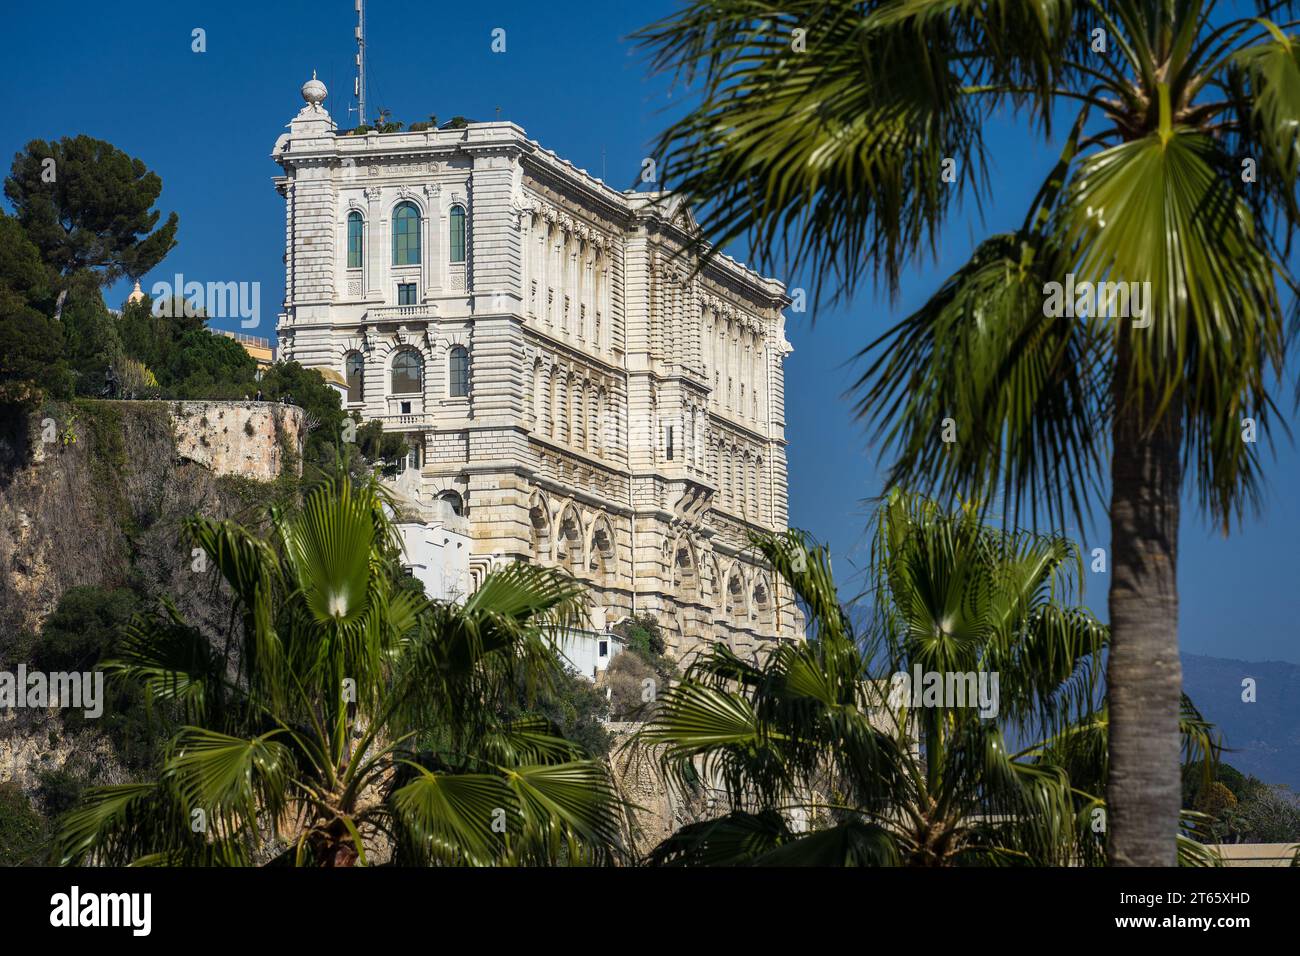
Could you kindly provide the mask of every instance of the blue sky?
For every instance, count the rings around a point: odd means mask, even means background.
[[[165,182],[159,208],[180,213],[179,246],[144,284],[183,273],[188,280],[261,282],[262,327],[253,334],[271,335],[283,292],[283,204],[270,183],[278,168],[268,159],[275,139],[302,103],[297,90],[315,69],[332,93],[326,105],[342,126],[350,126],[354,12],[351,0],[103,3],[11,4],[5,58],[0,64],[0,156],[6,160],[29,140],[84,133],[105,139],[145,161]],[[408,123],[436,115],[512,119],[549,148],[619,187],[631,186],[651,140],[675,108],[664,82],[647,77],[644,61],[622,38],[673,8],[671,2],[599,3],[567,1],[447,4],[368,0],[369,102]],[[909,272],[896,303],[868,284],[845,306],[791,316],[787,393],[792,522],[832,545],[838,578],[847,594],[862,560],[868,497],[881,493],[877,457],[842,396],[853,375],[846,361],[869,340],[923,301],[987,233],[1016,226],[1057,152],[1002,116],[985,133],[993,151],[993,196],[981,220],[973,209],[952,221],[937,261]],[[1225,540],[1188,506],[1183,523],[1180,560],[1182,646],[1186,651],[1240,659],[1300,661],[1300,588],[1295,545],[1300,538],[1300,508],[1295,501],[1300,455],[1284,438],[1272,463],[1266,513]],[[1104,617],[1108,575],[1090,573],[1085,600]],[[1104,517],[1093,528],[1067,529],[1086,549],[1108,546]],[[1289,383],[1280,396],[1292,428],[1298,432]],[[506,53],[490,51],[492,29],[506,29]],[[206,30],[206,53],[192,52],[193,29]],[[109,289],[109,304],[118,305],[128,289]],[[798,275],[783,276],[792,287],[813,283]]]

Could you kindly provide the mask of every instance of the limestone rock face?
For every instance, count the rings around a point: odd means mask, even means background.
[[[303,410],[296,407],[263,402],[230,402],[182,401],[168,403],[175,433],[177,456],[202,465],[216,475],[233,475],[263,481],[273,480],[281,474],[289,457],[299,470],[304,436]]]

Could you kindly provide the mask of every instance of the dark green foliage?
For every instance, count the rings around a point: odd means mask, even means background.
[[[44,849],[47,835],[45,820],[17,784],[7,781],[0,783],[0,866],[39,865],[45,861]]]
[[[662,656],[667,648],[658,621],[650,613],[621,621],[614,629],[614,633],[624,638],[629,648],[645,655]]]
[[[0,211],[0,301],[9,296],[14,296],[24,303],[34,306],[52,307],[53,301],[51,275],[41,259],[39,251],[24,231],[17,219]]]
[[[203,322],[180,314],[174,317],[153,314],[153,300],[146,296],[137,302],[124,302],[121,316],[118,321],[119,335],[126,352],[158,374],[169,364],[169,359],[182,335],[193,328],[202,328]]]
[[[170,392],[179,398],[195,398],[237,400],[250,396],[256,389],[256,362],[235,340],[203,330],[185,332],[178,343],[179,349],[166,373]],[[160,386],[165,380],[160,376]]]
[[[45,620],[39,644],[33,650],[32,667],[45,671],[84,671],[92,669],[99,661],[104,651],[114,646],[118,629],[129,620],[137,606],[137,596],[127,589],[103,589],[95,587],[74,587],[64,593],[55,611]]]
[[[160,396],[188,399],[241,400],[254,394],[257,388],[255,360],[234,340],[210,331],[204,311],[182,307],[157,309],[152,299],[147,296],[138,302],[126,302],[117,323],[124,353],[148,367],[156,375]]]
[[[124,353],[115,318],[107,309],[95,278],[89,272],[73,276],[69,282],[61,320],[68,341],[67,360],[75,377],[76,394],[94,397],[102,394],[106,384],[106,374],[110,366],[119,367]]]
[[[501,722],[498,712],[518,697],[520,677],[531,691],[549,686],[558,665],[545,633],[571,628],[585,607],[579,584],[560,572],[516,563],[489,576],[463,606],[415,597],[388,557],[398,538],[377,483],[355,484],[338,474],[312,489],[300,508],[267,514],[268,539],[239,524],[194,516],[185,526],[237,603],[228,643],[216,650],[176,612],[135,617],[109,671],[147,690],[158,704],[182,694],[186,725],[173,736],[161,771],[141,774],[139,783],[93,787],[60,821],[55,859],[64,863],[288,864],[335,866],[365,865],[379,832],[391,836],[396,860],[442,864],[602,863],[624,858],[622,803],[605,769],[533,717]],[[204,809],[213,829],[197,835],[189,824],[196,809]],[[505,837],[492,824],[502,818],[510,826]]]
[[[49,318],[43,310],[53,308],[49,274],[34,244],[29,240],[16,219],[0,212],[0,404],[37,401],[42,393],[57,398],[71,397],[72,379],[63,358],[66,347],[63,327]]]
[[[265,401],[282,401],[287,396],[291,404],[301,407],[306,412],[310,429],[304,444],[304,464],[327,470],[332,468],[338,457],[346,414],[342,409],[338,393],[326,383],[318,371],[305,368],[296,362],[278,363],[265,372],[260,384]]]
[[[33,668],[48,672],[90,672],[100,669],[103,662],[116,654],[121,644],[123,629],[136,613],[144,610],[139,595],[128,589],[110,589],[88,586],[71,588],[63,594],[55,611],[47,618],[31,655]],[[162,724],[167,715],[165,709],[149,714],[143,692],[134,685],[109,681],[105,685],[104,711],[94,724],[109,737],[120,759],[129,767],[143,769],[156,760],[163,735]],[[87,719],[81,709],[65,709],[61,714],[65,730],[75,731],[83,727]]]
[[[162,190],[161,179],[141,162],[105,142],[83,135],[51,142],[33,140],[16,156],[3,190],[13,204],[19,221],[47,263],[65,277],[89,269],[101,285],[126,275],[140,276],[152,269],[173,249],[178,221],[175,212],[158,228],[159,212],[151,209]]]
[[[37,795],[46,818],[53,821],[72,808],[79,802],[86,786],[86,780],[70,768],[45,768],[38,773],[38,788]]]
[[[396,462],[408,453],[408,445],[403,435],[384,431],[382,422],[375,419],[358,428],[356,435],[356,447],[360,455],[366,462],[374,464],[379,462],[390,463]],[[359,421],[359,417],[354,414],[354,419]]]
[[[560,736],[578,746],[587,757],[597,758],[605,756],[610,750],[609,736],[601,722],[610,709],[604,690],[573,671],[559,669],[550,687],[530,696],[522,675],[518,679],[518,698],[505,709],[503,716],[512,720],[526,715],[541,717]]]
[[[65,342],[62,326],[32,308],[21,305],[10,309],[0,302],[0,405],[23,404],[38,400],[43,395],[55,398],[71,398],[74,378],[64,362]]]

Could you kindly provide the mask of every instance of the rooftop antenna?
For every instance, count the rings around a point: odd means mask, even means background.
[[[364,0],[355,0],[355,7],[357,14],[357,25],[355,29],[355,37],[357,45],[356,62],[356,76],[354,80],[354,94],[357,99],[356,111],[358,118],[358,125],[365,125],[365,47],[364,24]]]

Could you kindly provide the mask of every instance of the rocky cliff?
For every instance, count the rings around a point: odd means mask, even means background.
[[[11,636],[36,629],[66,589],[79,585],[117,586],[136,583],[152,593],[183,595],[197,588],[189,550],[176,535],[180,519],[195,512],[223,518],[241,513],[259,496],[258,487],[299,466],[303,436],[301,409],[253,402],[79,402],[48,407],[24,420],[10,421],[0,436],[0,658]]]
[[[214,574],[196,572],[189,544],[180,538],[179,523],[193,513],[252,522],[260,505],[293,489],[277,479],[296,476],[301,459],[304,424],[301,408],[253,402],[79,402],[49,405],[28,416],[0,416],[0,671],[27,662],[43,623],[71,587],[130,588],[146,609],[167,595],[189,621],[215,638],[228,626],[230,605],[214,584]],[[117,776],[111,754],[93,721],[65,733],[58,712],[0,712],[0,783],[11,780],[30,793],[39,770],[62,767],[74,754],[91,759],[96,782],[112,782]]]

